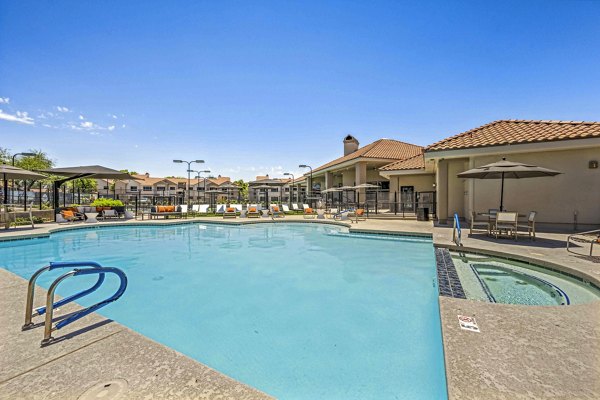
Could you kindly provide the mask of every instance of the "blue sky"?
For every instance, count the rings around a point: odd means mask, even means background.
[[[159,175],[184,175],[186,170],[171,159],[206,159],[204,167],[218,174],[252,180],[258,173],[278,176],[287,171],[298,173],[299,163],[317,166],[341,155],[343,137],[350,132],[364,145],[383,137],[424,145],[500,118],[600,121],[600,1],[409,2],[341,2],[62,1],[0,1],[0,145],[16,152],[32,148],[46,150],[59,166],[97,164]]]

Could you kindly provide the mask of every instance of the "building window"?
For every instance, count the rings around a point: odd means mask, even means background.
[[[137,191],[138,189],[138,187],[136,186],[130,186],[130,191]]]
[[[165,187],[163,186],[157,186],[157,191],[164,191],[165,189]]]
[[[172,186],[168,188],[170,189],[168,190],[174,190],[177,188],[173,186]]]
[[[103,186],[103,189],[106,190],[108,189],[108,186]],[[8,196],[7,195],[7,197],[8,197]]]
[[[152,187],[150,186],[143,186],[143,191],[152,191]]]
[[[289,192],[290,190],[289,186],[288,188],[287,186],[285,189],[285,192]]]
[[[280,190],[277,188],[272,188],[271,187],[270,192],[277,192]]]

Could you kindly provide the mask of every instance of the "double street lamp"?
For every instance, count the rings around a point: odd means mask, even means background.
[[[292,178],[291,192],[290,194],[291,202],[294,202],[294,175],[291,173],[287,173],[287,172],[282,175],[287,176],[291,176]]]
[[[198,199],[199,197],[199,188],[200,178],[204,178],[203,179],[203,186],[204,184],[203,191],[203,198],[205,202],[206,182],[206,176],[202,177],[199,175],[202,174],[207,174],[211,172],[210,170],[206,170],[200,171],[196,170],[192,170],[192,172],[194,172],[198,175],[196,176],[197,180],[197,189]]]
[[[309,196],[311,206],[313,205],[312,200],[312,194],[313,176],[313,172],[312,167],[308,165],[303,164],[298,166],[300,167],[298,168],[309,168],[310,170],[310,181],[308,191],[308,198]]]
[[[187,204],[189,208],[190,202],[190,181],[191,165],[193,163],[204,163],[204,160],[195,160],[191,161],[179,160],[173,160],[174,163],[186,163],[188,164],[187,173],[188,171],[187,199]]]

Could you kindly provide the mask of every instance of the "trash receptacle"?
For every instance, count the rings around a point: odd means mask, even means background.
[[[420,221],[429,221],[429,208],[425,207],[419,207],[417,210],[417,220]]]

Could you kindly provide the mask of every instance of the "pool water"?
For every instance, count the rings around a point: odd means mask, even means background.
[[[467,298],[509,304],[546,305],[566,305],[587,303],[600,300],[600,290],[588,284],[563,274],[540,267],[514,261],[496,258],[483,255],[453,253],[453,260]]]
[[[235,226],[192,224],[144,227],[109,227],[55,233],[50,238],[0,243],[0,265],[26,278],[50,261],[67,260],[95,260],[103,265],[121,267],[128,275],[129,285],[122,299],[102,309],[100,313],[236,379],[276,397],[286,399],[447,399],[433,247],[429,239],[355,237],[343,228],[325,225],[278,223]],[[62,283],[57,293],[67,295],[95,282],[95,277],[76,277]],[[115,290],[118,280],[107,277],[107,286],[80,304],[89,305]],[[64,270],[40,276],[39,284],[46,287]]]

